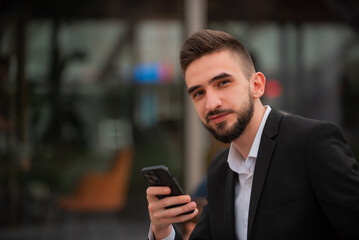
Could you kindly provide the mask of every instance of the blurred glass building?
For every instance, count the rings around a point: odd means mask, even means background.
[[[359,159],[359,2],[347,0],[295,1],[273,0],[268,1],[254,0],[192,0],[183,1],[145,0],[37,1],[16,1],[4,0],[0,5],[0,239],[144,239],[149,225],[145,195],[146,185],[139,173],[143,166],[166,164],[188,191],[192,192],[204,176],[208,162],[224,145],[218,143],[202,128],[196,116],[189,114],[191,107],[179,66],[178,55],[182,43],[190,33],[201,28],[208,28],[226,31],[239,39],[246,45],[254,59],[257,69],[267,76],[267,86],[263,102],[283,111],[333,122],[341,128],[355,155]],[[63,205],[60,200],[65,198],[72,200]],[[121,153],[130,149],[131,153],[125,157]],[[198,151],[197,155],[190,155],[194,151]]]

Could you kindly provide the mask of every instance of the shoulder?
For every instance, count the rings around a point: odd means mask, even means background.
[[[334,124],[327,121],[308,118],[302,116],[286,113],[280,112],[274,109],[273,114],[278,114],[278,113],[282,115],[279,121],[278,128],[278,133],[281,134],[285,133],[295,135],[310,135],[323,132],[330,133],[337,132],[335,133],[340,133],[340,129]]]
[[[306,150],[308,146],[315,146],[319,142],[327,143],[331,139],[345,143],[342,133],[338,127],[331,123],[326,121],[313,119],[291,114],[283,113],[273,109],[269,116],[263,132],[263,138],[269,138],[275,141],[278,147],[280,147],[286,151],[297,151],[302,152]]]
[[[327,122],[321,120],[313,119],[297,115],[288,113],[283,113],[283,117],[281,123],[281,125],[285,125],[285,126],[289,125],[297,127],[297,126],[301,126],[309,128],[315,127],[319,125],[327,123]]]

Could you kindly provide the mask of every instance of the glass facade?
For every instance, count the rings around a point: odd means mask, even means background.
[[[147,15],[135,20],[121,10],[121,17],[89,17],[53,18],[46,16],[22,18],[15,15],[1,18],[0,47],[1,60],[0,83],[0,239],[90,239],[94,236],[101,236],[105,239],[121,239],[125,236],[141,239],[145,237],[149,224],[145,195],[146,184],[139,174],[142,167],[163,164],[169,167],[180,183],[184,182],[184,126],[186,88],[179,68],[178,53],[186,34],[182,11],[179,7],[173,15],[157,9],[152,15],[148,7]],[[228,32],[242,41],[253,57],[257,70],[263,72],[267,79],[267,87],[263,102],[283,111],[333,122],[341,128],[357,159],[359,155],[359,45],[357,29],[345,22],[316,22],[306,21],[294,23],[290,20],[268,19],[264,21],[221,19],[208,18],[208,27]],[[60,197],[78,196],[85,175],[95,174],[97,179],[108,179],[124,149],[134,149],[134,154],[129,164],[123,166],[129,174],[126,179],[116,181],[128,181],[127,187],[121,193],[125,198],[125,205],[96,209],[107,214],[102,223],[97,222],[98,216],[82,214],[94,211],[73,211],[61,208]],[[207,135],[202,138],[207,158],[197,160],[208,162],[218,149],[223,147]],[[98,230],[90,224],[108,226],[108,230]],[[111,4],[107,3],[107,8],[110,15]],[[75,221],[80,227],[71,226]],[[92,4],[92,11],[98,5]],[[114,215],[115,221],[110,221]]]

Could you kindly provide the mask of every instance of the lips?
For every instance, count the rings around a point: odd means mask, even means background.
[[[215,114],[216,113],[209,114],[209,117],[208,114],[206,118],[207,122],[207,123],[211,122],[216,124],[221,122],[225,120],[227,116],[232,112],[228,111],[225,111],[227,112],[222,112]]]

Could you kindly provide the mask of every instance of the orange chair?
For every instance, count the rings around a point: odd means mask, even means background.
[[[85,212],[94,211],[117,211],[122,209],[125,207],[130,179],[130,175],[132,167],[134,152],[133,148],[128,148],[118,151],[115,157],[113,165],[109,171],[101,173],[94,172],[85,174],[80,180],[74,194],[70,196],[60,197],[58,200],[58,204],[61,209],[69,211]]]

